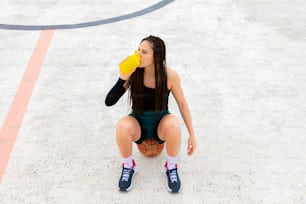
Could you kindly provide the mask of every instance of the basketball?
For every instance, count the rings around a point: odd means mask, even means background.
[[[162,144],[160,144],[153,139],[149,138],[150,139],[147,139],[140,144],[137,144],[138,150],[145,156],[150,157],[154,157],[160,154],[162,151],[164,147],[164,143]]]

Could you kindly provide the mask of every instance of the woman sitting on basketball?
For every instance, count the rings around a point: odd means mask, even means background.
[[[136,174],[135,163],[132,157],[132,142],[139,144],[149,138],[153,138],[159,143],[165,143],[167,153],[165,167],[166,173],[168,180],[168,190],[173,193],[180,192],[181,188],[181,184],[177,169],[178,157],[181,141],[181,126],[179,120],[168,111],[168,101],[169,93],[172,93],[178,105],[181,114],[189,133],[188,146],[187,150],[189,156],[194,153],[196,146],[196,141],[193,129],[191,115],[180,84],[178,73],[166,66],[166,50],[164,42],[160,38],[153,36],[149,36],[141,41],[139,48],[139,54],[140,62],[139,66],[132,67],[131,71],[127,73],[121,69],[120,73],[120,77],[117,82],[107,95],[105,102],[107,106],[114,105],[125,92],[130,88],[130,97],[132,105],[132,113],[120,119],[116,127],[116,138],[118,147],[123,158],[122,172],[119,182],[119,190],[124,191],[129,191],[132,187],[132,177]]]

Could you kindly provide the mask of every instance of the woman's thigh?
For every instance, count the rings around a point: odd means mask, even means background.
[[[116,126],[116,133],[122,135],[128,135],[132,136],[132,140],[135,141],[139,140],[141,135],[141,130],[140,126],[138,122],[135,117],[130,116],[126,116],[122,118],[118,121],[118,122]]]
[[[178,134],[179,137],[181,133],[181,128],[180,123],[177,117],[172,114],[168,114],[164,116],[163,117],[160,121],[158,125],[157,131],[158,135],[158,136],[161,140],[165,141],[167,133],[168,134]]]

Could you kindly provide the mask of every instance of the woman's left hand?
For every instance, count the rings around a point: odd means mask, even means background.
[[[195,151],[196,147],[196,141],[194,136],[190,136],[188,140],[188,143],[187,152],[190,157]]]

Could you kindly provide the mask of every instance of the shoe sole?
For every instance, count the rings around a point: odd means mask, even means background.
[[[173,192],[172,189],[169,188],[168,184],[167,184],[167,188],[168,192],[173,193],[180,193],[182,190],[182,186],[183,188],[182,184],[182,182],[180,188],[178,191]],[[166,169],[164,172],[164,174],[166,178],[167,183],[168,183],[168,178],[166,173]]]
[[[137,172],[135,167],[134,172],[134,173],[131,180],[131,185],[126,189],[120,189],[119,185],[118,187],[118,190],[122,192],[128,192],[132,189],[133,185],[132,185],[133,183],[133,179],[135,176]]]

